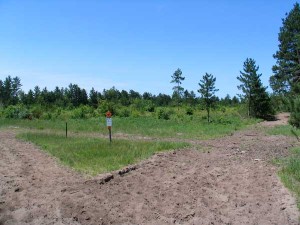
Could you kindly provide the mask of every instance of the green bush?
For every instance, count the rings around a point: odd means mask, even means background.
[[[28,109],[21,105],[11,105],[6,108],[5,108],[3,112],[3,116],[6,118],[19,119],[31,119],[32,117],[32,115]]]
[[[40,105],[36,105],[38,106],[35,106],[30,110],[33,117],[38,119],[41,118],[41,117],[43,113],[42,107]]]
[[[131,113],[129,109],[125,108],[123,108],[119,110],[117,114],[118,116],[123,117],[129,117]]]
[[[159,110],[158,108],[157,115],[158,119],[160,119],[169,120],[172,113],[168,110],[161,108]]]
[[[40,118],[44,120],[50,120],[54,117],[53,116],[50,112],[46,112],[42,114]]]
[[[300,128],[300,97],[299,97],[295,98],[295,99],[291,101],[291,111],[289,123],[293,126],[297,128]]]
[[[220,116],[220,117],[215,118],[215,121],[216,123],[225,125],[232,124],[232,121],[227,117]]]
[[[146,111],[150,112],[154,112],[155,110],[155,106],[152,102],[150,105],[149,103],[146,107]]]
[[[120,104],[112,103],[114,102],[109,102],[106,100],[101,100],[101,102],[100,102],[97,110],[98,114],[103,115],[105,115],[106,112],[109,111],[113,114],[111,115],[116,115],[117,113],[117,109],[121,108],[122,106]]]
[[[94,109],[92,107],[88,106],[85,106],[83,105],[79,107],[74,109],[72,112],[72,114],[71,118],[74,119],[85,119],[90,118],[94,116]]]
[[[189,107],[186,109],[186,114],[189,115],[193,115],[194,113],[194,112],[193,108]]]

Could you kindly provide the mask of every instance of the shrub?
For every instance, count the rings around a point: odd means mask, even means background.
[[[130,115],[130,110],[126,108],[122,108],[122,109],[118,111],[117,115],[121,117],[129,117]]]
[[[186,109],[186,114],[189,115],[193,115],[194,113],[194,112],[193,108],[189,107]]]
[[[300,97],[295,98],[292,102],[291,100],[291,113],[289,123],[293,126],[297,128],[300,128]]]
[[[171,112],[166,110],[162,108],[161,108],[157,111],[157,115],[158,119],[162,119],[169,120],[171,115]]]
[[[105,115],[106,112],[109,111],[113,114],[111,115],[116,115],[117,111],[117,107],[118,108],[122,107],[118,104],[112,103],[114,102],[109,102],[105,100],[102,100],[99,104],[97,111],[100,112],[101,115]]]
[[[216,123],[225,125],[232,124],[232,121],[228,118],[221,116],[216,118],[215,117],[215,121]]]
[[[46,120],[50,120],[54,117],[53,116],[50,112],[46,112],[42,114],[40,118]]]
[[[40,105],[36,106],[35,106],[31,109],[31,113],[33,117],[38,119],[42,116],[43,112],[43,111]]]
[[[84,119],[92,117],[94,114],[94,109],[91,107],[82,105],[82,106],[79,107],[74,109],[71,118],[76,119]]]
[[[150,112],[154,112],[155,110],[155,106],[152,102],[150,105],[149,103],[146,107],[146,111]]]
[[[11,105],[4,109],[3,115],[5,118],[22,119],[31,119],[32,117],[32,116],[28,109],[21,105]]]

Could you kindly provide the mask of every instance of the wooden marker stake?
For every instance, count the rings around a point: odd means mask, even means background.
[[[112,142],[111,131],[111,127],[108,128],[109,132],[109,136],[110,144]]]

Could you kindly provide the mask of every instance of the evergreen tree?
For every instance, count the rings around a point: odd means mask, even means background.
[[[23,104],[26,105],[30,105],[34,104],[34,100],[33,91],[30,89],[26,95],[22,90],[20,94],[20,99]]]
[[[19,100],[19,96],[21,89],[21,81],[19,77],[16,77],[12,78],[11,76],[7,76],[4,81],[1,81],[0,79],[0,103],[4,105],[4,106],[13,105],[17,104]]]
[[[41,98],[40,100],[41,96],[40,98],[41,94],[41,91],[39,87],[40,86],[35,86],[34,89],[34,99],[35,103],[41,103]]]
[[[95,108],[97,108],[98,104],[98,92],[94,90],[96,89],[92,88],[89,94],[89,99],[90,105],[94,107]]]
[[[214,101],[217,99],[215,95],[214,94],[220,89],[216,89],[215,86],[216,78],[211,74],[206,73],[203,77],[199,84],[200,88],[198,91],[203,99],[205,103],[205,107],[207,112],[207,119],[209,123],[210,121],[210,109]]]
[[[238,98],[239,97],[234,96],[232,99],[232,105],[238,105],[240,102]]]
[[[241,90],[245,94],[240,96],[247,102],[248,106],[248,116],[250,116],[265,118],[268,114],[272,114],[271,100],[266,91],[266,87],[263,86],[260,78],[262,74],[258,74],[259,66],[256,66],[255,59],[247,58],[243,66],[243,71],[245,72],[240,71],[240,76],[236,78],[243,84],[238,85],[238,89]]]
[[[144,92],[142,96],[143,99],[146,100],[152,100],[153,98],[152,94],[148,92]]]
[[[0,105],[1,107],[4,103],[4,89],[3,82],[4,81],[0,80]]]
[[[69,87],[69,88],[66,92],[68,93],[66,93],[69,100],[75,108],[81,105],[82,104],[86,104],[88,103],[87,94],[85,90],[86,89],[81,89],[78,85],[74,84],[70,84]]]
[[[140,93],[133,90],[130,90],[129,93],[129,97],[132,103],[133,101],[133,100],[137,99],[141,99],[141,97]]]
[[[183,93],[184,88],[181,86],[179,86],[183,83],[181,82],[186,78],[182,76],[182,72],[181,69],[178,68],[171,77],[172,78],[171,83],[176,83],[176,86],[173,87],[173,92],[174,90],[173,97],[176,101],[177,102],[177,106],[179,107],[179,103]]]
[[[130,104],[129,94],[126,90],[122,90],[121,92],[121,96],[120,101],[123,106],[129,106]]]
[[[279,43],[279,50],[273,56],[277,61],[272,69],[274,74],[270,78],[270,84],[275,93],[286,93],[291,91],[294,85],[300,81],[300,18],[300,8],[298,3],[296,3],[291,11],[287,15],[286,13],[286,18],[282,20],[283,24],[281,28],[278,37]]]
[[[170,105],[171,101],[171,97],[170,96],[165,94],[159,93],[159,95],[155,98],[155,102],[157,106],[166,106]]]

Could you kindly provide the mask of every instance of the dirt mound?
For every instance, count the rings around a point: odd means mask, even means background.
[[[281,136],[267,136],[255,128],[220,139],[200,142],[203,152],[195,149],[200,147],[158,154],[134,167],[130,167],[121,171],[93,178],[84,177],[60,165],[52,158],[35,147],[31,144],[16,140],[14,132],[0,131],[0,224],[131,224],[251,224],[299,224],[299,214],[293,197],[283,186],[276,175],[276,168],[269,162],[273,157],[288,155],[288,148],[295,144],[293,139]]]

